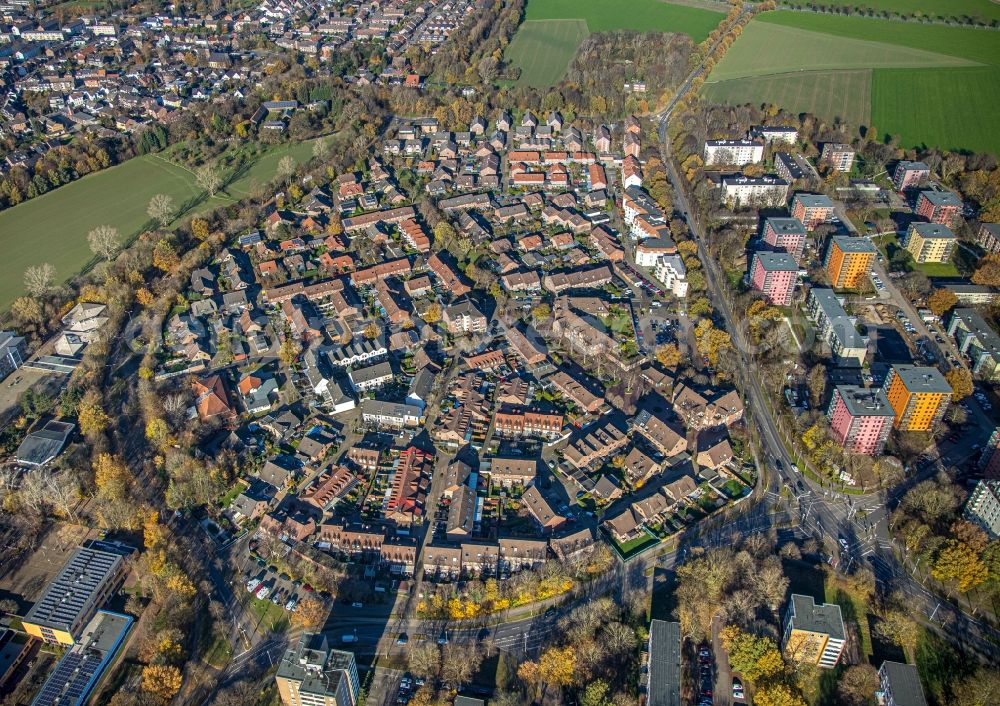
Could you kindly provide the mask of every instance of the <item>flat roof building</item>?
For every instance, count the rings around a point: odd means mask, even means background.
[[[827,343],[840,362],[851,361],[859,366],[863,364],[867,355],[868,339],[857,332],[853,317],[849,316],[832,289],[815,287],[810,290],[807,302],[807,311],[817,327],[819,336]]]
[[[910,224],[906,237],[905,247],[917,263],[943,263],[949,261],[957,243],[957,238],[948,226],[940,223],[929,223],[915,222]]]
[[[840,608],[837,604],[816,605],[814,599],[810,596],[792,594],[786,614],[782,644],[782,649],[786,658],[802,663],[813,664],[823,668],[834,668],[838,663],[846,641],[846,634]]]
[[[952,395],[951,387],[937,368],[908,365],[893,365],[882,387],[894,411],[894,427],[902,431],[930,431],[946,412]]]
[[[275,677],[282,702],[288,706],[355,706],[360,687],[354,653],[332,649],[324,635],[316,633],[305,633],[285,651]]]
[[[948,328],[948,333],[953,337],[960,352],[968,356],[972,362],[972,371],[975,375],[992,380],[1000,379],[1000,336],[988,324],[979,312],[970,308],[954,309]]]
[[[835,389],[827,412],[832,435],[843,447],[845,452],[873,456],[879,456],[884,449],[893,422],[894,412],[884,392],[880,389],[864,388],[852,385],[838,385]]]
[[[994,540],[1000,538],[1000,480],[992,479],[979,480],[968,500],[964,512],[966,517],[980,526]]]
[[[788,253],[759,251],[754,253],[749,274],[750,283],[752,288],[763,293],[770,303],[781,306],[790,305],[799,271],[797,263]]]
[[[653,620],[650,625],[647,652],[647,669],[648,677],[646,706],[680,706],[681,658],[681,636],[679,623],[660,620]]]
[[[880,685],[876,696],[879,706],[927,706],[927,702],[924,696],[917,668],[913,665],[889,661],[884,661],[878,672]]]
[[[122,547],[101,542],[94,542],[90,545],[77,548],[22,621],[25,632],[48,643],[67,645],[75,644],[83,628],[100,606],[104,604],[121,584],[126,573],[126,558],[132,551],[132,547]]]
[[[844,236],[834,236],[831,240],[824,262],[832,287],[836,289],[854,289],[858,288],[862,280],[868,276],[869,268],[876,256],[877,251],[873,244],[867,238]]]

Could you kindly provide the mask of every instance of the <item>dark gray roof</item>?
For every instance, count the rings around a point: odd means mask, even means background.
[[[806,235],[806,229],[799,219],[791,217],[769,217],[766,221],[766,225],[770,225],[771,229],[780,234],[795,234]]]
[[[927,706],[917,669],[914,665],[888,661],[884,661],[880,669],[883,687],[891,691],[892,701],[896,706]]]
[[[52,460],[61,452],[74,428],[74,424],[52,420],[46,423],[43,428],[29,433],[20,444],[15,455],[19,463],[35,466],[41,466]]]
[[[649,636],[649,653],[647,699],[647,706],[680,706],[680,665],[681,661],[680,652],[681,646],[680,623],[660,620],[653,620],[650,625]]]
[[[789,254],[782,252],[757,251],[754,255],[755,259],[758,260],[763,268],[768,271],[798,271],[799,267],[795,261]]]
[[[894,416],[894,412],[884,391],[877,388],[868,388],[852,385],[838,385],[835,390],[843,400],[845,405],[852,416],[883,416],[890,417]]]
[[[833,639],[845,640],[845,631],[840,607],[835,604],[826,604],[816,605],[812,596],[793,594],[791,598],[794,620],[793,626],[795,629],[827,635]]]
[[[927,199],[933,206],[962,206],[962,201],[955,193],[948,191],[943,191],[927,190],[921,192],[921,196]]]
[[[840,250],[845,253],[876,253],[877,251],[874,245],[867,238],[846,236],[834,236],[831,242],[837,245]]]
[[[893,370],[903,381],[907,389],[912,393],[922,392],[927,393],[951,393],[952,389],[939,370],[935,367],[907,365],[894,365]]]
[[[912,230],[919,234],[922,238],[952,239],[956,237],[949,227],[945,225],[936,223],[913,222],[911,225]]]

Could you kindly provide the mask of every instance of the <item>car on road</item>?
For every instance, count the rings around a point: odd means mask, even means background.
[[[438,637],[437,643],[440,645],[446,645],[450,642],[446,630]]]
[[[396,640],[396,645],[404,645],[408,644],[409,639],[407,633],[400,633]]]
[[[356,608],[360,609],[364,607],[363,603],[359,602],[353,602],[351,605],[352,608]]]
[[[846,539],[842,537],[838,538],[838,542],[841,548],[845,552],[849,552],[850,546]]]
[[[732,695],[733,699],[741,700],[745,697],[743,685],[739,680],[734,678],[732,688]]]

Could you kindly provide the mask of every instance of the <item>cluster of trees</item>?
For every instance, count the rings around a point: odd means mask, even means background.
[[[828,4],[817,2],[807,2],[805,3],[793,3],[781,6],[796,10],[804,10],[829,14],[874,18],[889,20],[917,21],[925,23],[940,22],[955,25],[964,25],[982,27],[997,27],[1000,23],[996,19],[991,20],[977,15],[951,13],[946,10],[947,5],[942,5],[940,10],[928,13],[918,10],[904,11],[876,8],[864,2],[860,2],[856,4]]]
[[[744,679],[755,685],[754,703],[764,706],[806,706],[806,702],[802,696],[794,679],[794,673],[785,663],[776,641],[773,637],[749,633],[734,625],[729,625],[721,631],[722,643],[728,652],[731,667],[742,675]]]
[[[423,75],[434,75],[449,85],[470,84],[490,84],[501,75],[503,52],[516,32],[523,17],[525,0],[516,0],[506,3],[501,0],[494,0],[489,5],[480,8],[460,31],[453,33],[447,42],[430,56],[418,48],[411,49],[408,55],[416,70]]]
[[[908,491],[893,514],[891,526],[906,546],[910,560],[919,571],[921,563],[924,570],[951,590],[966,593],[973,591],[994,601],[1000,598],[1000,541],[991,541],[979,527],[961,517],[960,510],[966,494],[955,481],[944,473],[934,478],[921,482]]]
[[[13,206],[91,173],[103,169],[135,155],[135,149],[128,140],[116,137],[85,137],[65,145],[57,146],[46,152],[32,165],[14,167],[0,181],[0,208]],[[7,144],[8,149],[14,149],[13,145]]]

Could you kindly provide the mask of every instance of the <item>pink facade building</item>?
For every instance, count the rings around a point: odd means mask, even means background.
[[[840,385],[835,388],[827,414],[834,439],[843,446],[846,453],[876,456],[882,453],[894,420],[894,412],[884,391],[874,388],[866,388],[850,385]]]
[[[893,183],[897,191],[901,191],[922,185],[929,177],[930,173],[929,167],[925,163],[902,160],[897,164],[893,173]]]
[[[785,306],[791,303],[798,274],[798,266],[794,259],[788,254],[783,252],[773,252],[759,251],[754,253],[750,269],[749,277],[752,288],[763,293],[771,304]]]
[[[763,235],[763,241],[777,250],[784,251],[793,257],[797,263],[801,261],[807,234],[806,230],[801,221],[796,218],[778,217],[766,218]]]

